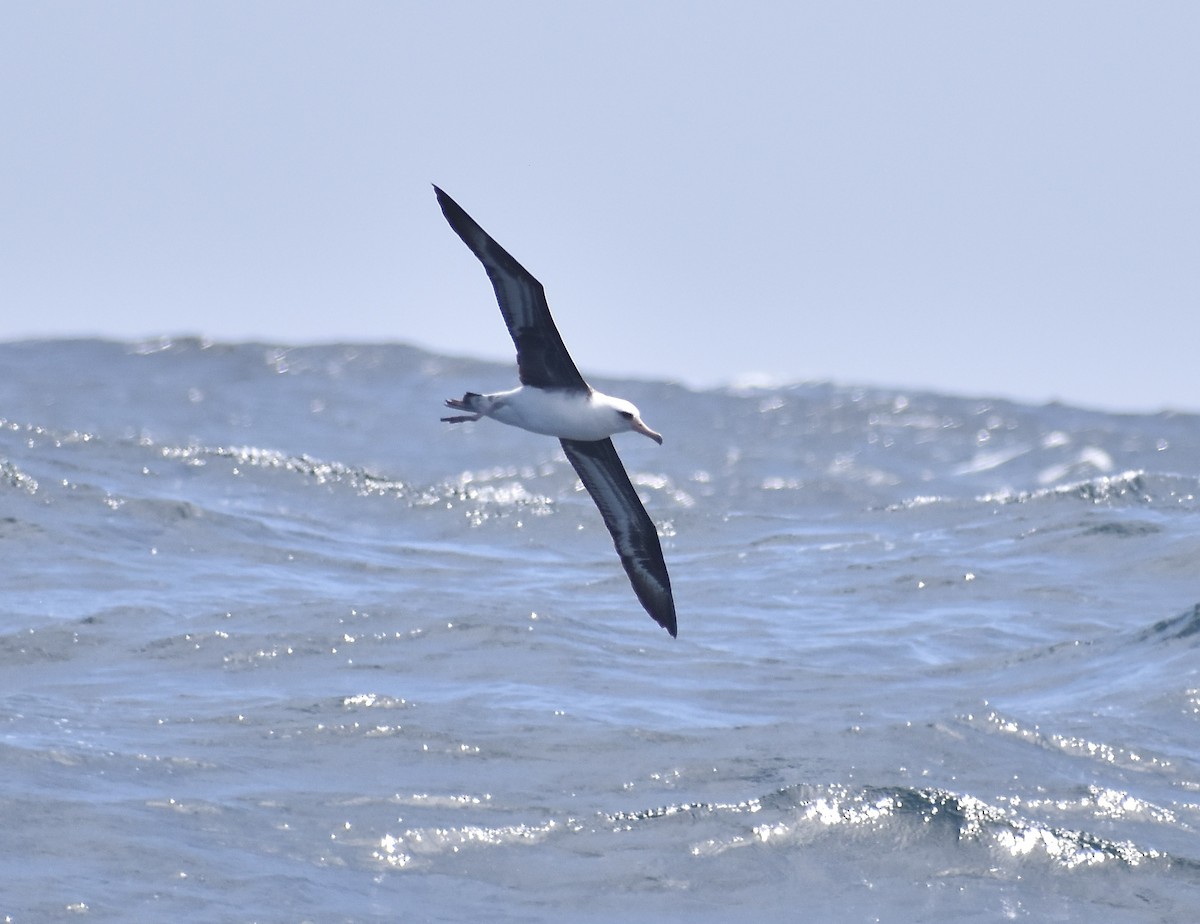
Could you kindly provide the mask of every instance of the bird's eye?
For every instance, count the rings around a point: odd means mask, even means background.
[[[624,411],[618,411],[620,416],[627,420],[632,420],[634,416],[632,412]]]

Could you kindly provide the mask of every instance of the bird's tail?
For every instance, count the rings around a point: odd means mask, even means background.
[[[476,400],[481,397],[478,393],[466,392],[462,399],[447,399],[444,404],[451,409],[472,412],[466,415],[440,418],[445,422],[456,423],[476,421],[483,415],[476,408]]]

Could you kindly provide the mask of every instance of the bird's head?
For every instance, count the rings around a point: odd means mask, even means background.
[[[657,432],[648,427],[642,419],[638,410],[632,403],[619,399],[613,399],[613,406],[625,429],[640,433],[650,438],[660,445],[663,443],[663,437]]]

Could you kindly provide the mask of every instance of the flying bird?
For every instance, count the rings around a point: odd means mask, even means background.
[[[601,513],[637,597],[650,616],[675,638],[677,627],[674,599],[656,528],[646,512],[620,460],[610,437],[617,432],[634,431],[662,444],[662,436],[645,425],[637,408],[630,402],[603,394],[589,386],[574,364],[553,321],[542,284],[494,240],[448,195],[435,185],[436,196],[448,223],[483,265],[493,285],[500,308],[516,348],[520,388],[493,394],[466,393],[461,399],[448,399],[445,406],[466,413],[441,419],[456,424],[486,417],[533,432],[558,437],[565,453]]]

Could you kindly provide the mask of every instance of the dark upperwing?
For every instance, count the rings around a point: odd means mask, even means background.
[[[675,638],[677,631],[676,614],[670,582],[656,529],[633,487],[611,440],[585,441],[561,439],[563,449],[601,513],[638,599],[651,617]]]
[[[499,305],[516,348],[519,377],[522,384],[535,387],[590,390],[566,349],[550,313],[542,285],[493,239],[450,197],[434,185],[440,206],[450,225],[483,265],[493,285]]]

